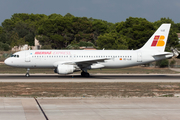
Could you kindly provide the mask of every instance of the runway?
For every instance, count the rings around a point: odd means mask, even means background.
[[[180,119],[180,97],[139,97],[141,98],[133,97],[126,98],[122,97],[107,97],[109,98],[101,97],[61,97],[49,98],[45,97],[35,99],[33,98],[21,98],[23,97],[12,98],[2,97],[0,100],[0,113],[1,119],[6,120],[32,120],[36,119],[41,120],[57,120],[61,119],[70,120],[122,120],[145,120],[154,120],[165,119],[176,120]],[[0,74],[0,82],[12,82],[35,83],[33,82],[42,83],[49,83],[53,82],[57,83],[64,82],[83,82],[81,83],[90,82],[116,82],[165,82],[171,82],[180,83],[180,74],[139,74],[140,75],[134,74],[93,74],[88,78],[81,77],[81,76],[76,74],[72,76],[73,75],[67,75],[62,76],[55,74],[31,74],[31,76],[27,78],[24,74]],[[26,92],[30,89],[25,87]],[[18,91],[20,88],[18,86]]]
[[[66,75],[48,74],[31,74],[31,76],[26,78],[24,74],[0,74],[0,82],[175,82],[179,83],[180,81],[180,74],[93,74],[89,77],[86,78],[76,74],[72,75]]]
[[[31,98],[0,98],[0,115],[2,120],[59,120],[114,120],[180,120],[180,98],[37,98],[39,105],[37,103],[35,99]],[[41,107],[40,109],[39,104]]]

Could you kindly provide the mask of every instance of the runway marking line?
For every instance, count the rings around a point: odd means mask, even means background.
[[[41,111],[46,119],[47,120],[49,120],[47,116],[43,110],[40,104],[36,98],[34,97],[35,100]]]

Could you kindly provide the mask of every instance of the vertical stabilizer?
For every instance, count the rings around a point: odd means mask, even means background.
[[[146,43],[140,50],[150,50],[160,52],[164,52],[168,37],[171,24],[162,24],[157,30]]]

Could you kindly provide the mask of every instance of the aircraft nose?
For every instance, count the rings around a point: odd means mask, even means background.
[[[10,65],[10,61],[8,57],[4,62],[6,65]]]

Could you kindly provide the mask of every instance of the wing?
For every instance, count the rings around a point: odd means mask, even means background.
[[[81,69],[89,67],[94,64],[96,64],[100,62],[105,62],[105,60],[109,60],[107,58],[104,58],[100,59],[95,59],[87,60],[77,61],[75,62],[77,66],[81,68]],[[102,68],[103,67],[105,66],[98,66]]]
[[[76,65],[80,68],[82,68],[80,69],[86,68],[94,64],[96,64],[100,62],[105,62],[105,60],[110,60],[107,58],[102,58],[98,59],[90,59],[80,60],[66,61],[59,61],[54,63],[54,67],[56,67],[60,64],[63,65],[61,64],[72,65]]]

